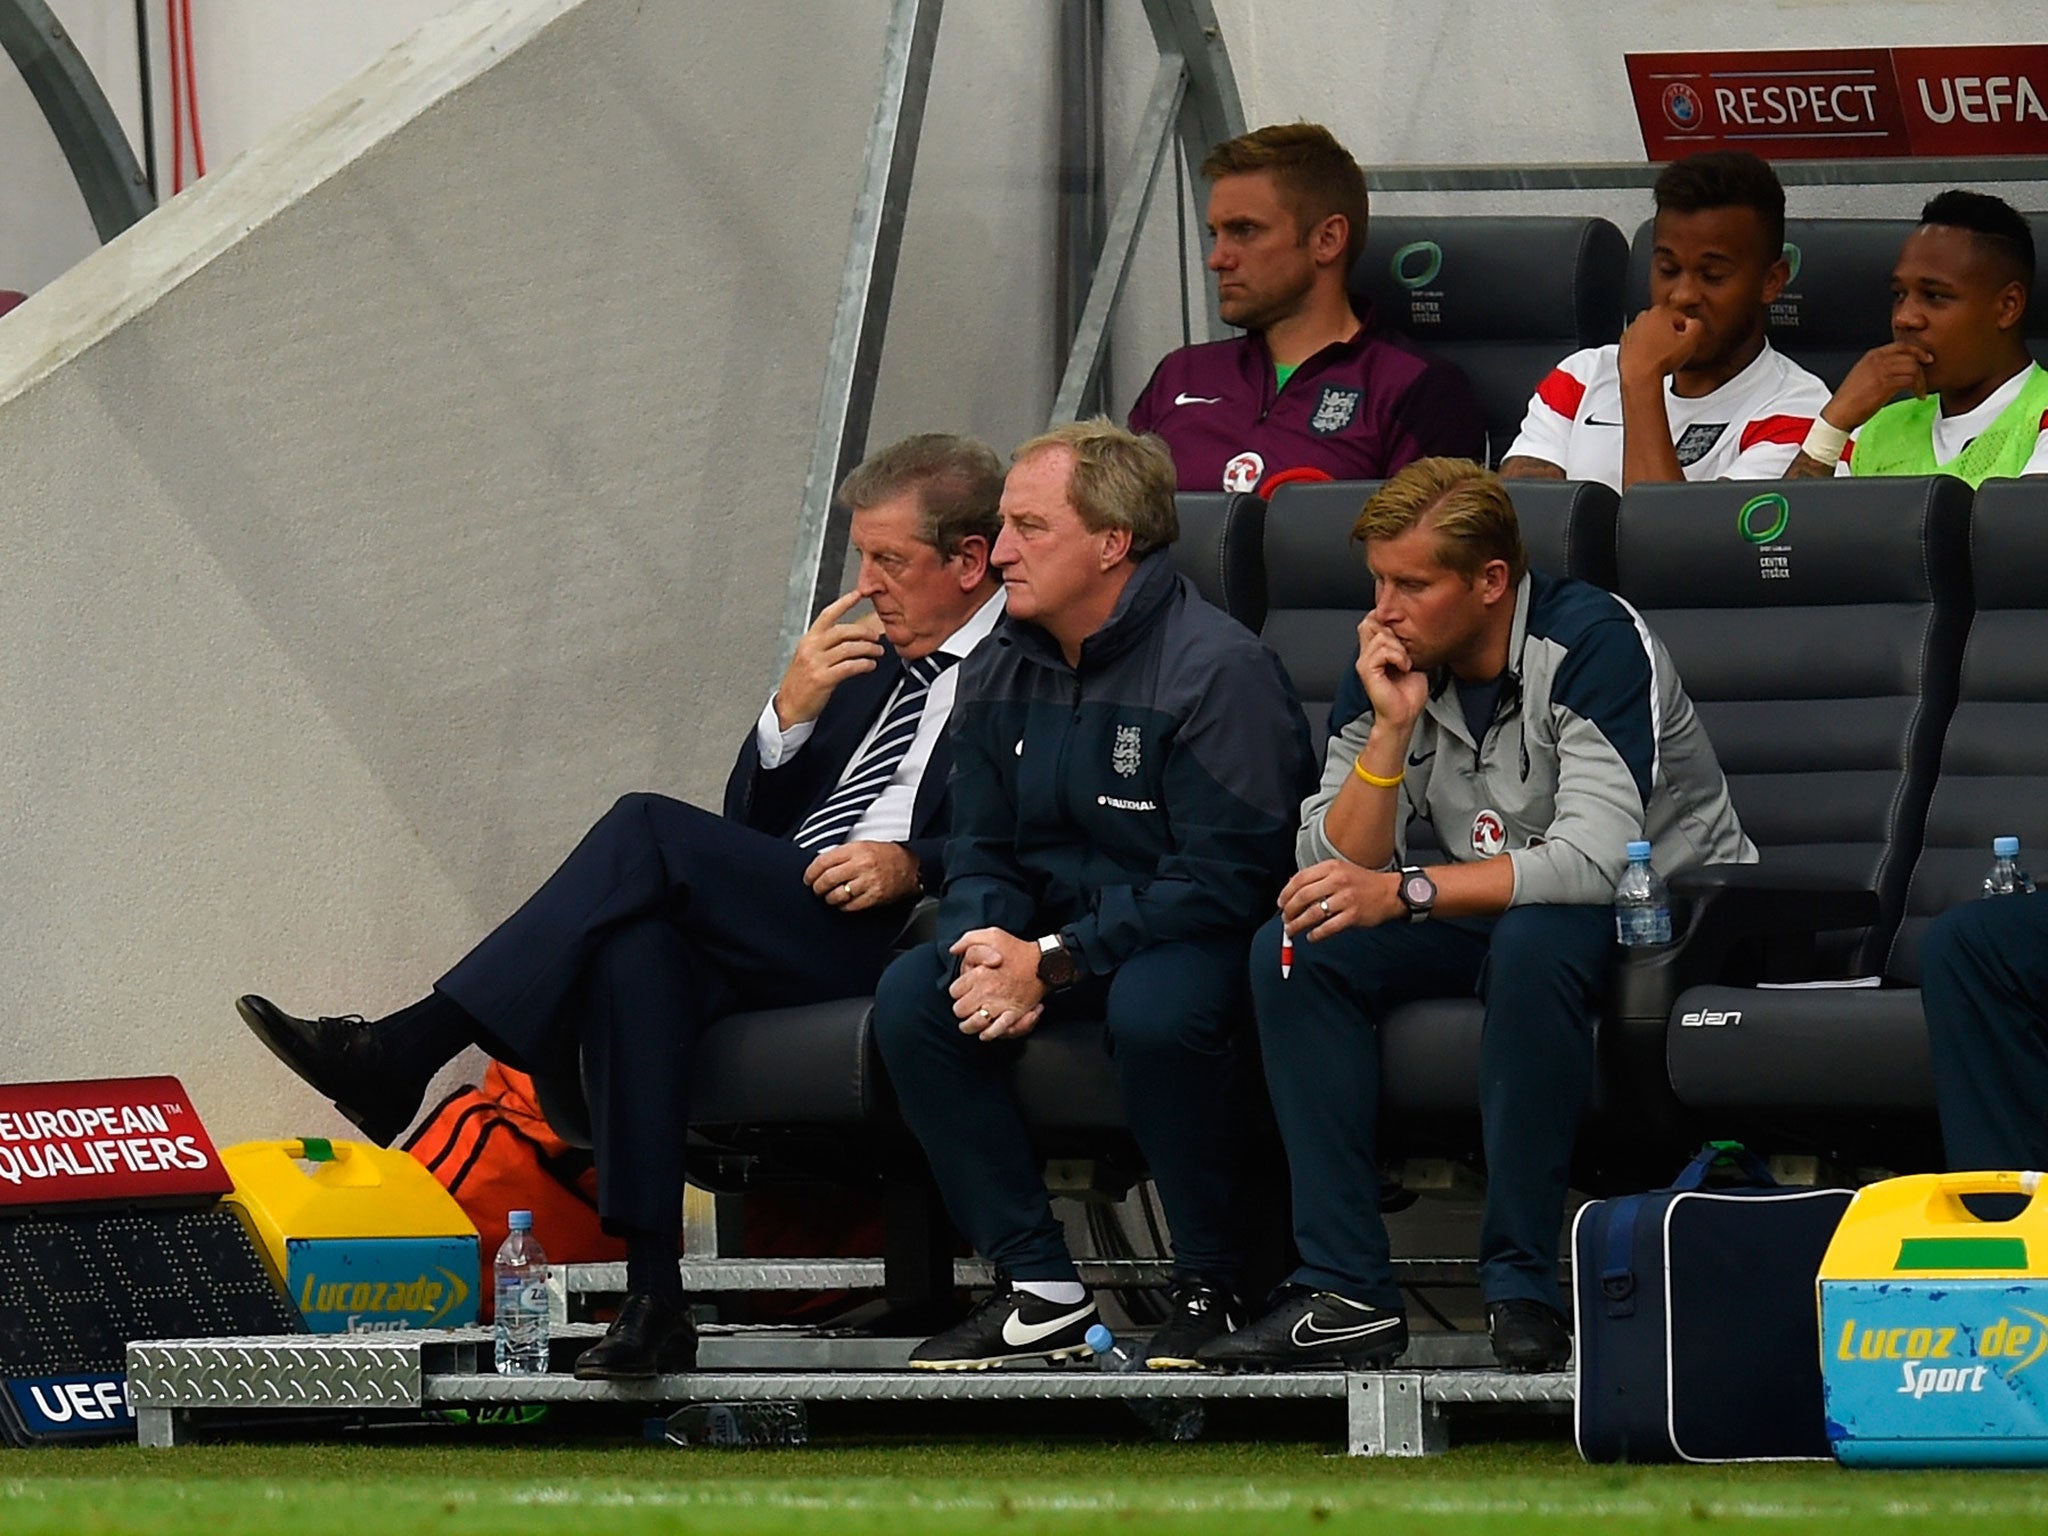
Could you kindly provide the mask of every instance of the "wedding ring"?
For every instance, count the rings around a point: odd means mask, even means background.
[[[1318,904],[1321,912],[1326,916],[1331,915],[1332,910],[1329,902],[1327,898],[1322,898]]]
[[[982,1007],[977,1010],[980,1017],[984,1019],[992,1019],[993,1016],[987,1007]]]

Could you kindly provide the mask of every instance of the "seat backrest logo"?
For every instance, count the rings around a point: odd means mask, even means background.
[[[1771,543],[1780,537],[1789,526],[1789,503],[1782,494],[1772,492],[1757,496],[1744,503],[1738,514],[1738,529],[1745,540],[1756,545]]]
[[[1390,263],[1390,274],[1403,288],[1413,289],[1424,287],[1436,278],[1443,265],[1443,251],[1438,243],[1427,239],[1404,244],[1393,253]]]

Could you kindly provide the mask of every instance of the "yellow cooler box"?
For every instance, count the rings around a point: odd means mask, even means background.
[[[1822,1361],[1829,1441],[1845,1466],[2048,1465],[2048,1254],[2048,1199],[2037,1196],[2042,1175],[2030,1172],[1921,1175],[1889,1180],[1860,1189],[1842,1219],[1819,1272]],[[1961,1199],[1980,1194],[2025,1199],[2025,1208],[2007,1220],[1981,1221]]]
[[[310,1138],[244,1143],[222,1149],[220,1156],[236,1188],[227,1198],[246,1212],[308,1326],[313,1332],[353,1332],[466,1326],[478,1320],[479,1258],[476,1229],[442,1186],[410,1154],[366,1144]]]

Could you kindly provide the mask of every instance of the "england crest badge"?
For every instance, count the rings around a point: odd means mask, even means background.
[[[1112,748],[1112,766],[1115,772],[1126,778],[1134,777],[1140,769],[1142,758],[1142,741],[1140,729],[1134,725],[1118,725]]]
[[[1727,431],[1728,423],[1703,423],[1688,426],[1674,444],[1676,456],[1682,467],[1688,467],[1706,456]]]
[[[1350,426],[1356,415],[1362,396],[1361,390],[1324,385],[1311,415],[1309,425],[1312,432],[1319,436],[1332,436]]]

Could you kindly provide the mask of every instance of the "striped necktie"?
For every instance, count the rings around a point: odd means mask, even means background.
[[[904,671],[882,720],[865,746],[848,765],[835,788],[799,827],[791,840],[802,847],[815,852],[845,842],[852,830],[893,778],[916,735],[926,701],[935,680],[958,659],[939,651],[904,664]]]

